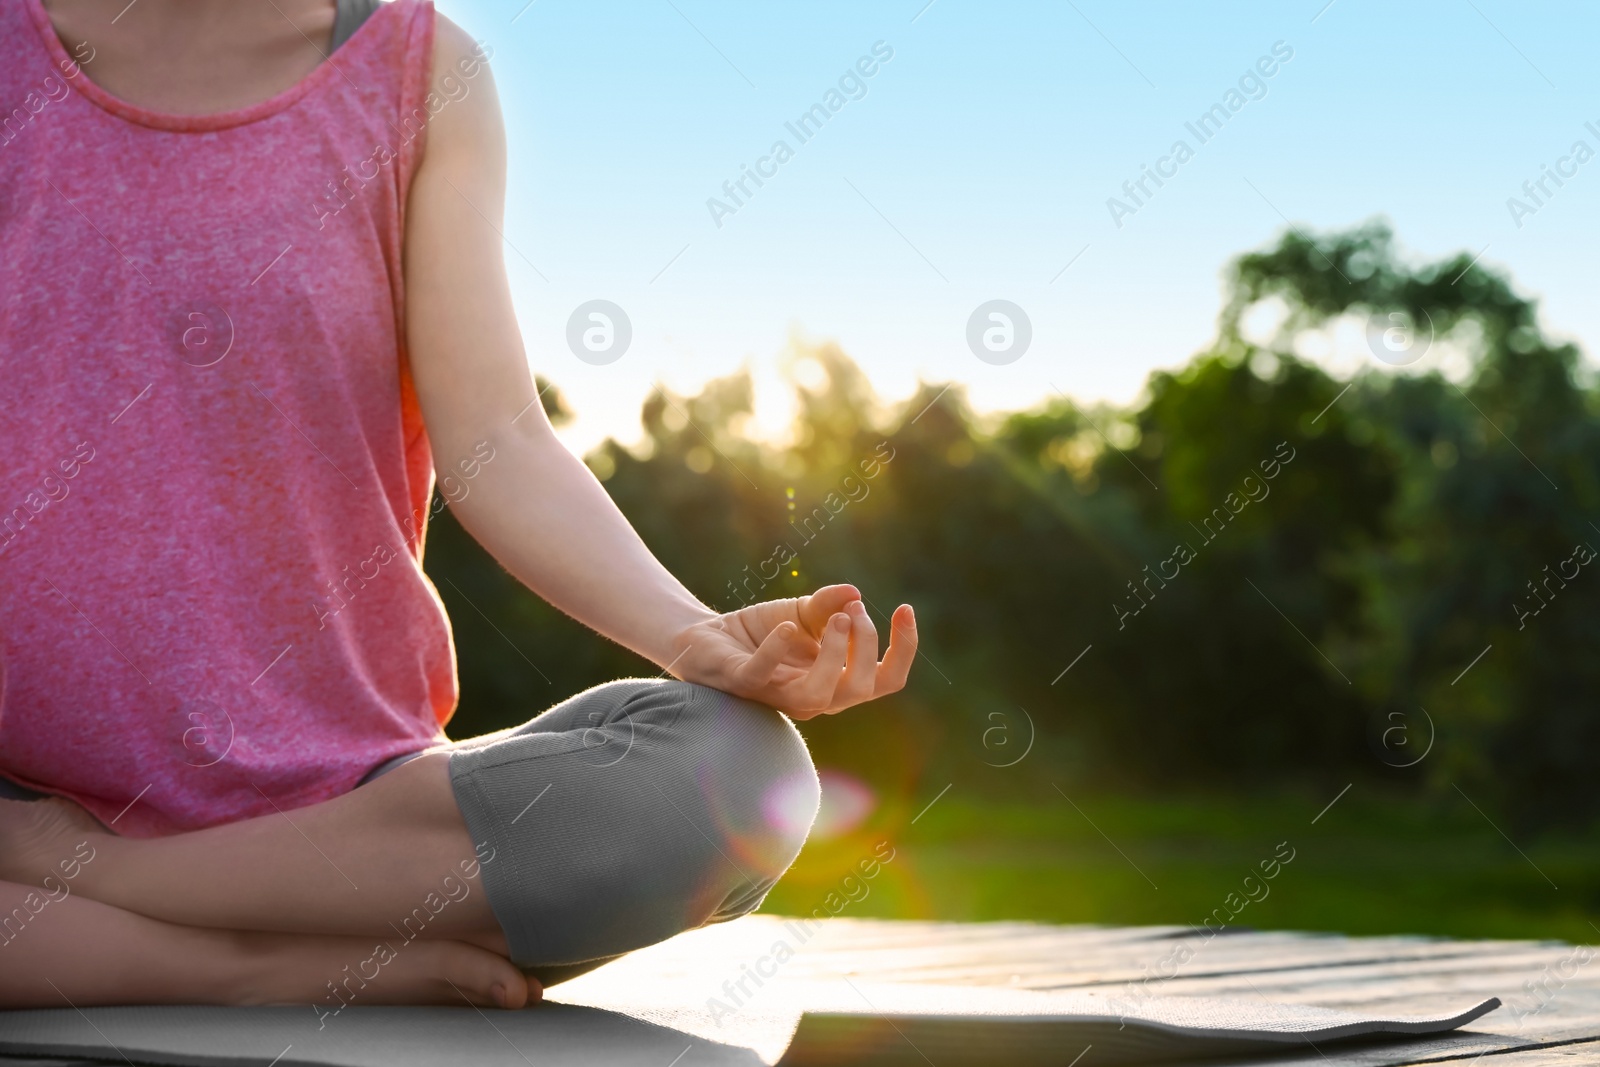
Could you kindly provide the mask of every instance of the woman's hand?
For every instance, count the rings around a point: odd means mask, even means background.
[[[675,659],[668,669],[682,680],[698,683],[776,707],[797,720],[833,713],[902,689],[917,651],[914,611],[909,605],[900,605],[891,616],[891,639],[881,664],[878,660],[878,634],[855,587],[835,584],[804,597],[762,602],[690,625],[674,642]]]

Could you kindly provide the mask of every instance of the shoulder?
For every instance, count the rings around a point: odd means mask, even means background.
[[[476,40],[463,28],[442,14],[435,14],[432,61],[426,105],[430,118],[430,129],[424,156],[425,160],[443,155],[480,152],[494,147],[502,137],[499,104],[489,63],[494,51],[487,43]]]
[[[475,40],[467,31],[445,15],[435,13],[432,82],[438,88],[445,79],[453,77],[474,80],[486,69],[493,52],[492,48],[486,43]]]

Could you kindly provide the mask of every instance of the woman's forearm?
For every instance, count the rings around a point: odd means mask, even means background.
[[[496,451],[452,507],[459,521],[514,577],[557,608],[600,633],[665,668],[680,654],[673,641],[689,627],[717,614],[694,597],[652,554],[585,464],[560,443],[543,418],[532,417],[489,439]]]

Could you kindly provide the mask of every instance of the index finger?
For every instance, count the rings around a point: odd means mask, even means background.
[[[784,622],[771,631],[757,649],[735,672],[735,676],[746,691],[757,691],[770,682],[799,633],[799,629],[793,622]]]
[[[829,710],[846,664],[851,626],[848,615],[839,612],[827,624],[816,659],[804,676],[788,686],[790,697],[788,704],[798,710],[811,713]]]

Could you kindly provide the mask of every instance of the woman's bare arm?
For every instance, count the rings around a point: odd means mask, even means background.
[[[585,465],[558,441],[542,409],[514,315],[500,234],[505,196],[505,139],[491,73],[484,68],[467,84],[459,74],[476,47],[460,27],[439,18],[434,78],[441,95],[455,97],[428,125],[424,155],[410,190],[405,247],[408,343],[411,365],[436,463],[442,472],[473,456],[480,440],[492,443],[495,458],[479,467],[469,492],[452,506],[461,522],[513,575],[560,610],[681,677],[771,703],[799,716],[836,711],[902,687],[915,653],[915,621],[909,605],[896,610],[888,652],[880,664],[876,630],[853,586],[830,586],[809,597],[768,602],[722,616],[700,602],[656,560]],[[468,87],[442,85],[446,76]]]

